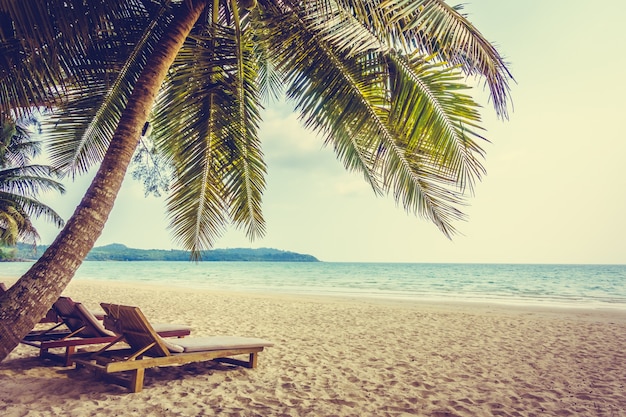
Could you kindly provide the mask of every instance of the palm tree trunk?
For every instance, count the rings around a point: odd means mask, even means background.
[[[165,33],[162,41],[149,58],[124,111],[99,170],[78,207],[56,239],[40,258],[0,299],[0,361],[7,357],[20,341],[34,326],[61,294],[100,235],[111,211],[140,136],[141,129],[147,119],[157,94],[168,70],[206,4],[207,0],[194,0],[183,3]]]

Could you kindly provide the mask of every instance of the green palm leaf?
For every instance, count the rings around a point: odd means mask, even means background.
[[[277,67],[289,82],[288,98],[297,99],[297,106],[306,127],[321,132],[326,138],[326,143],[332,143],[338,155],[348,169],[360,171],[376,193],[380,192],[379,177],[371,170],[375,158],[369,146],[356,140],[354,131],[362,128],[362,122],[376,111],[365,101],[381,104],[383,99],[380,84],[383,80],[377,75],[381,72],[373,65],[373,70],[368,72],[359,68],[360,63],[355,59],[349,60],[333,51],[316,34],[306,23],[306,16],[278,11],[276,15],[266,19],[268,38],[273,41],[268,44],[275,59]],[[353,78],[352,74],[364,75],[361,79]],[[361,95],[369,95],[368,99]]]
[[[475,103],[468,97],[449,91],[465,87],[453,81],[458,81],[458,75],[445,66],[429,66],[417,71],[408,61],[392,51],[388,55],[374,52],[345,54],[338,51],[318,36],[302,15],[283,15],[277,17],[272,36],[280,37],[275,54],[281,58],[279,65],[292,84],[287,94],[297,100],[297,109],[301,112],[306,126],[325,134],[327,143],[331,143],[346,167],[363,173],[376,192],[392,192],[407,210],[417,212],[431,219],[447,236],[454,232],[453,222],[463,217],[457,206],[464,204],[462,190],[455,189],[457,179],[464,185],[469,185],[482,170],[474,154],[482,151],[469,137],[481,138],[474,131],[477,127],[478,116]],[[293,50],[301,51],[294,59]]]
[[[390,22],[405,38],[405,44],[409,45],[413,42],[417,42],[417,49],[427,54],[437,54],[442,61],[454,66],[459,65],[466,74],[482,76],[489,87],[494,106],[498,114],[504,117],[508,115],[507,106],[509,99],[509,91],[508,80],[513,79],[503,59],[493,45],[484,38],[480,33],[460,12],[461,6],[451,7],[442,0],[418,0],[414,1],[398,0],[384,0],[380,6],[387,15],[391,17]]]
[[[35,198],[39,193],[51,190],[65,192],[62,184],[49,177],[54,174],[48,166],[34,165],[22,166],[0,169],[0,241],[6,244],[13,245],[20,239],[34,242],[40,237],[30,219],[42,217],[60,228],[65,223],[58,213]]]
[[[35,240],[39,237],[28,216],[16,205],[11,201],[4,198],[0,192],[0,243],[12,246],[16,244],[19,239],[29,240]]]
[[[65,223],[61,216],[53,209],[34,198],[17,194],[7,193],[0,191],[0,198],[4,203],[6,208],[11,206],[25,217],[29,218],[37,218],[41,217],[59,227],[63,227],[64,223]]]
[[[443,173],[450,175],[450,181],[462,189],[473,184],[485,172],[477,156],[483,156],[483,151],[474,139],[485,140],[477,131],[481,130],[478,106],[469,95],[461,94],[469,88],[461,82],[463,78],[459,72],[440,64],[433,64],[427,59],[417,58],[409,59],[392,52],[389,56],[391,66],[392,103],[389,124],[395,127],[400,137],[406,137],[401,141],[405,146],[407,152],[418,154]]]
[[[72,88],[67,91],[63,105],[59,106],[47,125],[49,129],[45,132],[51,141],[50,152],[52,164],[75,173],[85,173],[93,164],[102,160],[136,81],[145,64],[145,57],[153,51],[161,36],[160,26],[165,25],[171,11],[167,3],[150,14],[147,10],[140,8],[132,8],[120,16],[113,15],[106,23],[112,27],[111,32],[91,40],[91,49],[85,52],[90,61],[85,66],[84,71],[87,75],[80,74],[81,79],[78,88]],[[103,56],[102,51],[117,51],[115,56]],[[120,29],[121,23],[136,21],[136,24],[124,24]],[[80,88],[83,83],[88,83],[88,89]],[[129,18],[129,12],[136,13]]]
[[[235,225],[245,227],[247,235],[252,239],[262,236],[265,230],[265,224],[262,213],[261,204],[262,194],[265,188],[264,178],[266,170],[262,155],[261,146],[257,132],[260,119],[259,111],[260,105],[258,96],[256,79],[258,78],[259,68],[256,61],[254,37],[252,31],[242,32],[237,8],[233,8],[235,23],[235,38],[237,65],[232,74],[235,85],[235,103],[237,110],[232,124],[237,128],[232,139],[234,146],[234,158],[225,179],[226,192],[230,209],[230,215]]]
[[[195,253],[212,245],[215,238],[222,234],[229,217],[224,177],[235,156],[234,138],[239,130],[234,80],[226,69],[236,67],[236,50],[233,31],[215,26],[209,29],[213,32],[212,38],[201,32],[194,34],[194,38],[188,40],[180,52],[155,106],[154,125],[155,144],[167,155],[174,169],[174,177],[168,204],[168,210],[171,219],[170,226],[176,239]],[[218,51],[210,46],[217,41],[221,46]]]
[[[124,2],[68,0],[26,1],[0,0],[1,48],[0,61],[0,109],[12,108],[17,109],[38,106],[53,106],[64,100],[64,95],[70,88],[88,88],[93,78],[92,71],[98,70],[98,64],[90,48],[99,41],[105,40],[115,27],[117,32],[113,35],[124,38],[123,27],[128,28],[135,17],[148,14],[142,0],[129,0]],[[100,54],[108,49],[99,49]],[[107,50],[115,51],[116,47]]]
[[[41,192],[52,191],[64,192],[64,188],[63,184],[49,177],[57,174],[49,166],[39,165],[27,165],[25,166],[13,167],[0,169],[0,190],[24,194],[36,195]]]

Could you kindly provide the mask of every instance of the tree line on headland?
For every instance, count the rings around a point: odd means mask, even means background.
[[[269,248],[234,248],[230,249],[218,249],[201,251],[201,261],[236,261],[259,262],[320,262],[317,258],[311,255]],[[190,252],[182,250],[140,249],[130,248],[122,244],[112,244],[93,248],[86,257],[86,261],[190,261]],[[9,254],[6,248],[2,251],[4,260],[35,260],[45,251],[46,247],[41,245],[34,250],[34,246],[20,243],[16,247],[8,249],[12,252]]]

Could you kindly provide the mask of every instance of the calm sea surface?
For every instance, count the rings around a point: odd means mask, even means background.
[[[201,288],[236,291],[349,296],[358,297],[436,301],[472,301],[517,304],[626,309],[626,265],[538,265],[516,264],[428,264],[358,263],[208,262],[196,264],[188,262],[90,262],[83,263],[74,279],[141,282],[192,288]],[[30,263],[0,263],[0,277],[18,277],[29,268]]]

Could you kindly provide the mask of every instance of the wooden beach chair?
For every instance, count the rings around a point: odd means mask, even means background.
[[[62,321],[59,325],[47,330],[30,332],[21,342],[39,349],[40,357],[60,361],[66,366],[72,365],[74,355],[78,346],[105,344],[112,342],[118,338],[116,334],[106,329],[97,316],[87,309],[81,303],[73,301],[70,297],[60,297],[54,304],[52,308]],[[181,338],[189,335],[192,327],[175,324],[155,324],[156,331],[162,337],[176,337]],[[55,348],[65,349],[61,355],[49,351]],[[57,331],[57,327],[63,325],[68,329],[65,331]]]
[[[77,367],[84,366],[93,368],[113,382],[126,387],[132,392],[140,392],[143,387],[145,369],[155,367],[174,365],[180,366],[188,363],[212,360],[252,368],[257,366],[258,354],[266,347],[274,346],[271,342],[261,339],[230,336],[191,337],[173,342],[162,339],[138,307],[102,303],[101,305],[106,312],[105,325],[120,335],[119,339],[89,357],[76,359]],[[123,341],[131,347],[126,349],[114,349],[114,345]],[[247,360],[232,357],[246,354]],[[121,377],[125,372],[130,378]]]

